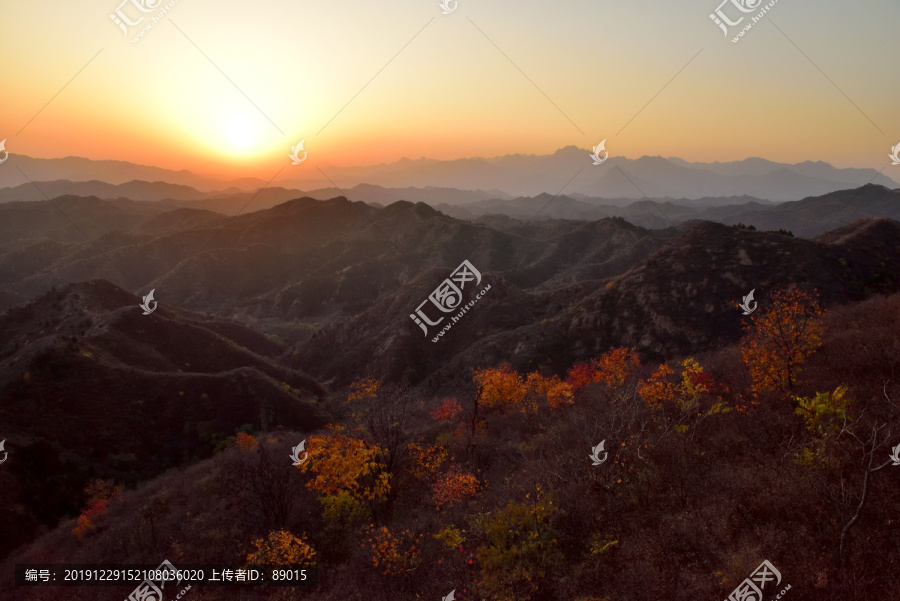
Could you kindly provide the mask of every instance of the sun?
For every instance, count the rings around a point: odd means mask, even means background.
[[[262,136],[259,126],[252,120],[244,118],[237,118],[233,117],[227,118],[221,126],[222,136],[226,147],[224,150],[229,150],[235,154],[245,154],[259,147]]]

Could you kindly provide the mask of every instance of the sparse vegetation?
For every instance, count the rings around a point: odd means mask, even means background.
[[[808,314],[816,322],[817,344],[803,346],[804,378],[792,380],[796,394],[785,407],[781,388],[755,391],[756,381],[788,384],[777,355],[748,369],[737,348],[657,364],[642,362],[632,350],[618,347],[570,368],[565,381],[504,366],[473,371],[472,385],[442,399],[403,393],[372,378],[356,382],[331,406],[342,407],[342,422],[308,438],[309,460],[298,469],[286,466],[289,447],[299,434],[238,432],[231,447],[206,461],[117,496],[110,493],[112,482],[95,484],[76,534],[56,532],[19,556],[45,555],[52,539],[55,553],[89,562],[132,557],[139,553],[213,561],[313,563],[329,577],[319,587],[324,598],[346,598],[362,587],[373,600],[433,590],[433,582],[457,590],[457,599],[670,598],[722,597],[763,558],[771,559],[797,591],[815,590],[825,574],[834,590],[846,590],[860,569],[890,570],[895,559],[878,552],[892,535],[879,527],[900,495],[880,465],[886,457],[887,438],[865,439],[866,432],[900,418],[897,384],[881,389],[853,379],[829,349],[844,330],[840,320],[853,319],[851,311]],[[797,323],[794,302],[811,298],[795,292],[780,296],[747,332],[747,340],[773,324]],[[672,594],[667,579],[686,570],[697,576],[684,595]],[[723,523],[735,523],[743,514],[754,517],[725,543],[717,540]],[[587,450],[605,437],[610,460],[592,467]],[[899,296],[870,305],[885,320],[900,306]],[[867,595],[889,597],[889,578],[866,585]],[[797,543],[781,554],[774,545],[784,536]],[[204,598],[226,599],[229,591],[209,589]],[[851,487],[835,496],[841,473]],[[388,450],[393,439],[403,444],[404,453]],[[552,401],[563,384],[566,402]],[[421,405],[421,410],[402,413],[401,407]],[[121,535],[134,528],[133,543]],[[201,491],[219,489],[218,498]],[[452,436],[461,424],[466,435]],[[93,509],[105,498],[103,512]]]
[[[291,284],[276,301],[261,294],[259,314],[234,306],[235,323],[168,310],[138,321],[120,308],[135,299],[106,282],[72,286],[0,318],[0,357],[7,369],[0,418],[35,439],[15,442],[16,459],[0,472],[0,482],[10,491],[0,533],[15,551],[5,561],[129,562],[236,563],[272,560],[315,564],[324,576],[316,590],[246,590],[247,599],[352,599],[439,598],[455,587],[458,601],[724,598],[764,557],[773,561],[796,590],[850,599],[891,598],[896,570],[890,514],[900,497],[886,453],[896,444],[900,391],[892,376],[897,370],[898,296],[842,303],[897,289],[889,243],[867,255],[872,240],[893,240],[891,226],[878,222],[814,242],[701,223],[666,244],[662,235],[607,219],[594,227],[612,235],[594,246],[583,224],[568,225],[571,241],[525,248],[506,238],[487,253],[506,267],[485,267],[494,295],[434,347],[407,315],[446,274],[393,289],[402,278],[357,252],[357,267],[333,277],[330,289]],[[757,288],[758,310],[743,320],[728,300],[749,290],[763,268],[773,270]],[[190,592],[209,601],[231,599],[235,591],[209,588]],[[304,439],[308,453],[299,467],[291,466],[289,451]],[[551,220],[535,226],[545,238],[559,227]],[[263,314],[275,310],[291,313],[291,323]],[[603,440],[602,464],[587,456]],[[304,325],[311,307],[323,325]],[[470,249],[467,239],[457,236],[454,248]],[[420,249],[415,260],[426,263],[432,255]],[[299,370],[314,369],[322,385]],[[778,281],[800,283],[778,292]],[[811,279],[824,284],[817,296]]]

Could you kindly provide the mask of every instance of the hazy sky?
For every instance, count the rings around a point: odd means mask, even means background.
[[[144,15],[128,0],[120,10],[131,19],[145,18],[126,35],[109,17],[122,0],[19,2],[0,2],[0,37],[3,41],[0,134],[10,152],[45,158],[69,156],[126,160],[213,175],[270,177],[287,162],[290,148],[303,138],[310,158],[296,169],[391,162],[402,157],[454,158],[515,153],[546,154],[568,145],[590,148],[606,137],[610,154],[635,158],[645,155],[677,156],[692,161],[731,161],[753,156],[788,162],[823,160],[840,167],[886,168],[891,146],[900,143],[900,82],[897,52],[898,1],[781,0],[735,44],[711,20],[720,0],[573,0],[498,2],[459,0],[455,11],[444,16],[437,0],[253,0],[180,0],[135,44],[131,40],[163,7]],[[733,20],[742,14],[730,2],[721,10]]]

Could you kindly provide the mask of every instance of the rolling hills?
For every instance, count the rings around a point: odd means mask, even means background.
[[[278,362],[283,349],[264,336],[235,323],[161,305],[148,317],[135,308],[130,294],[103,280],[68,285],[0,316],[0,414],[8,449],[12,449],[18,459],[1,473],[4,511],[0,511],[2,539],[17,545],[79,506],[86,480],[98,477],[134,484],[170,468],[208,455],[240,427],[284,426],[312,430],[324,422],[316,403],[327,391],[313,379]]]

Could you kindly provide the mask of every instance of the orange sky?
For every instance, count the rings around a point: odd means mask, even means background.
[[[822,160],[840,167],[885,168],[890,147],[900,143],[900,86],[893,48],[900,4],[879,2],[863,11],[835,0],[812,4],[781,1],[735,45],[708,19],[718,1],[591,3],[577,1],[484,3],[460,0],[454,13],[442,15],[437,1],[296,3],[282,0],[259,6],[249,2],[180,0],[136,43],[124,34],[109,17],[122,0],[92,0],[84,3],[5,3],[0,10],[0,35],[4,41],[3,98],[0,132],[8,151],[43,158],[70,156],[125,160],[220,177],[254,176],[267,180],[285,165],[290,148],[303,138],[310,157],[300,168],[388,163],[402,157],[443,159],[516,153],[547,154],[569,144],[587,148],[606,138],[610,153],[635,158],[645,155],[675,156],[694,161],[730,161],[755,156],[786,162]],[[128,0],[121,12],[135,21],[143,14]]]

